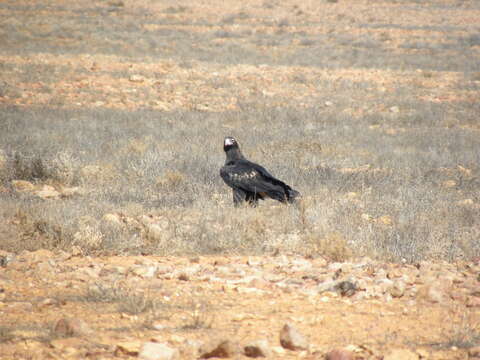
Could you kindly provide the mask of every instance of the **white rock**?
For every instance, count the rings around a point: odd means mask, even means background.
[[[35,195],[44,199],[54,199],[59,197],[60,195],[61,194],[52,187],[47,185],[44,185],[41,190],[35,192]]]
[[[141,75],[133,74],[135,75],[131,75],[129,79],[132,82],[141,82],[145,81],[145,77],[144,77]]]
[[[309,345],[305,338],[296,328],[289,324],[285,324],[282,329],[280,333],[280,343],[285,349],[294,350],[307,350]]]
[[[34,186],[31,182],[22,180],[12,180],[12,185],[16,191],[20,192],[24,192],[33,191],[35,187]]]
[[[162,343],[145,342],[140,350],[138,357],[145,360],[169,360],[178,359],[180,355],[178,350],[167,345]]]
[[[270,347],[268,341],[266,340],[258,340],[247,344],[244,348],[244,354],[248,357],[256,358],[259,357],[269,357],[271,353]]]

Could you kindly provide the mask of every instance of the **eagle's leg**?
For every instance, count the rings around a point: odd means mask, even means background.
[[[255,207],[257,206],[259,197],[257,193],[247,193],[246,196],[246,200],[250,206]]]
[[[233,189],[233,198],[234,206],[236,207],[240,206],[243,202],[245,202],[247,198],[247,193],[240,189]]]

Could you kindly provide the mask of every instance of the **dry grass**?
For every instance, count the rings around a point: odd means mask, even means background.
[[[446,345],[450,347],[455,346],[458,348],[469,348],[479,346],[480,342],[480,321],[477,319],[475,314],[468,311],[464,311],[461,315],[460,319],[454,323],[452,327],[452,331],[447,338],[449,339]]]
[[[210,329],[213,325],[215,318],[210,303],[203,301],[196,301],[193,299],[188,305],[184,307],[183,325],[181,327],[182,330],[189,330]]]
[[[155,253],[159,254],[232,253],[261,253],[280,250],[304,252],[312,244],[316,254],[339,259],[355,255],[367,255],[395,260],[415,261],[428,257],[454,259],[478,256],[478,193],[479,179],[477,139],[461,128],[442,129],[432,125],[429,116],[434,116],[429,108],[415,125],[419,130],[386,137],[375,128],[370,131],[368,124],[376,124],[376,117],[353,123],[348,117],[334,117],[327,108],[308,109],[300,113],[261,107],[258,103],[246,113],[214,114],[186,113],[161,115],[169,121],[158,123],[155,112],[146,111],[133,114],[101,111],[83,115],[86,119],[97,118],[95,133],[89,129],[89,120],[64,121],[62,125],[79,133],[74,142],[63,143],[64,153],[53,147],[42,164],[50,164],[49,171],[14,160],[16,144],[4,150],[7,158],[3,173],[3,184],[8,188],[13,178],[45,183],[73,183],[87,189],[83,195],[72,199],[47,201],[14,192],[0,194],[5,222],[14,224],[23,241],[4,242],[4,248],[19,251],[23,248],[67,248],[78,245],[87,253]],[[233,121],[246,155],[267,166],[273,173],[299,189],[305,196],[300,207],[286,207],[267,201],[256,209],[232,209],[230,190],[221,182],[217,172],[223,161],[221,142],[227,132],[202,125]],[[43,120],[30,120],[31,113],[18,110],[11,113],[11,139],[24,133],[21,124],[30,122],[31,132],[43,131],[44,138],[50,136],[49,121],[59,116],[68,117],[64,110],[43,110]],[[151,237],[141,225],[114,226],[101,219],[107,213],[119,213],[138,221],[143,214],[151,214],[156,221],[166,223],[161,237]],[[255,118],[258,135],[243,137],[244,119]],[[186,129],[181,119],[195,117],[197,126]],[[100,152],[97,148],[109,140],[111,151]],[[44,142],[32,141],[28,148],[43,148]],[[412,122],[404,116],[394,120],[406,126]],[[114,131],[107,126],[112,117],[116,118],[117,126]],[[136,126],[133,135],[128,121],[136,118]],[[82,157],[65,156],[56,154],[77,154],[82,153]],[[306,133],[305,126],[318,129]],[[324,121],[314,122],[321,113]],[[178,123],[178,128],[163,124]],[[219,142],[204,142],[211,137]],[[85,147],[87,141],[98,145]]]
[[[110,284],[96,283],[90,286],[89,286],[85,295],[82,300],[89,302],[114,303],[118,303],[118,311],[133,315],[137,315],[146,313],[156,317],[159,314],[163,305],[155,296],[147,291],[136,289],[132,287],[119,284]]]
[[[9,327],[4,326],[0,326],[0,343],[4,343],[9,341],[13,339],[14,337],[14,335],[12,333],[12,329]]]

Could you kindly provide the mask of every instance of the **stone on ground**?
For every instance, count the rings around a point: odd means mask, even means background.
[[[333,349],[326,354],[325,357],[326,360],[353,360],[354,358],[353,354],[350,351],[342,349]]]
[[[162,343],[147,342],[143,344],[143,345],[139,352],[138,357],[145,360],[171,360],[178,359],[180,355],[178,350],[167,345]]]
[[[271,353],[271,351],[267,340],[259,340],[252,342],[245,346],[244,349],[244,354],[248,357],[254,358],[261,357],[269,357]]]
[[[282,329],[280,333],[280,343],[285,349],[294,350],[294,351],[299,350],[307,350],[309,345],[306,339],[296,328],[289,324],[285,324]]]
[[[84,336],[91,335],[93,332],[89,325],[81,319],[63,318],[56,322],[54,329],[54,331],[57,335],[66,337],[79,336]]]
[[[415,353],[407,349],[396,348],[398,349],[393,349],[388,352],[384,357],[384,360],[418,360],[419,358],[418,354]]]
[[[229,340],[224,340],[220,341],[217,341],[207,344],[200,349],[200,354],[201,352],[200,359],[207,359],[216,357],[219,358],[229,358],[234,356],[237,352],[236,345]]]

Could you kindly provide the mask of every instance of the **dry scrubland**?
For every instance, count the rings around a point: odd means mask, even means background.
[[[338,0],[296,1],[116,1],[5,1],[0,2],[0,251],[0,265],[9,271],[4,286],[7,302],[38,297],[38,319],[23,318],[22,335],[14,332],[15,311],[32,311],[28,305],[13,305],[8,324],[0,326],[0,341],[17,351],[16,342],[26,338],[46,343],[56,336],[40,330],[53,327],[58,306],[74,316],[90,316],[97,329],[109,321],[104,314],[127,313],[107,330],[111,333],[151,334],[151,317],[186,311],[186,317],[174,326],[181,331],[211,328],[240,336],[249,326],[225,330],[219,322],[210,322],[204,303],[219,311],[245,311],[262,306],[243,292],[241,303],[237,293],[220,305],[215,303],[217,295],[190,295],[208,285],[195,284],[195,263],[221,279],[243,267],[249,256],[265,256],[251,266],[272,267],[271,283],[280,269],[300,266],[305,261],[340,261],[368,257],[358,268],[381,281],[402,277],[395,264],[401,263],[420,287],[445,270],[454,286],[473,290],[476,267],[447,265],[437,268],[421,261],[477,262],[480,254],[480,4],[476,1]],[[413,311],[392,305],[381,310],[379,319],[370,302],[350,320],[351,305],[319,302],[305,309],[314,313],[336,308],[340,316],[318,320],[326,330],[344,332],[337,345],[359,342],[358,336],[370,334],[382,344],[394,342],[415,344],[415,337],[432,332],[435,346],[468,348],[479,343],[480,332],[470,307],[478,308],[478,293],[465,291],[458,308],[420,307]],[[246,156],[266,166],[272,173],[303,193],[303,200],[294,207],[266,201],[257,208],[232,208],[231,192],[217,174],[224,161],[222,143],[225,135],[236,136]],[[159,298],[136,293],[139,284],[95,283],[102,274],[132,274],[172,286]],[[267,296],[290,296],[255,325],[275,330],[279,324],[267,322],[290,306],[305,307],[295,296],[298,288],[288,282]],[[136,354],[103,344],[77,356],[105,357]],[[410,330],[425,320],[406,340],[394,320],[376,332],[392,313]],[[283,273],[308,287],[312,276],[295,270]],[[65,272],[75,278],[76,270],[85,277],[71,281],[41,274]],[[173,298],[177,290],[184,293],[175,307],[165,305],[162,299]],[[403,297],[385,287],[371,292],[381,296]],[[339,278],[338,266],[322,265],[327,275]],[[27,251],[50,250],[41,260]],[[427,301],[443,300],[425,289]],[[391,262],[387,270],[375,268],[379,262]],[[40,357],[60,350],[52,344]],[[173,268],[160,271],[157,265],[163,261]],[[71,289],[57,294],[55,283]],[[453,319],[448,329],[441,327],[444,318]],[[464,358],[464,351],[443,358]],[[405,293],[416,296],[411,282]],[[144,255],[193,257],[152,258]],[[367,358],[380,358],[375,349]],[[210,261],[209,256],[229,256]],[[103,315],[89,314],[97,308]]]

